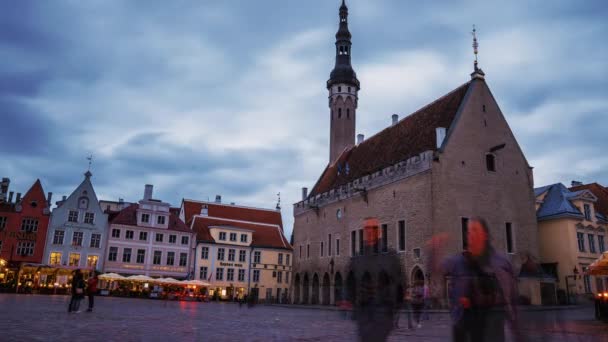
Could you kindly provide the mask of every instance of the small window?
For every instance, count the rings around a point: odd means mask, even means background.
[[[486,164],[487,170],[491,172],[495,172],[496,170],[495,160],[495,156],[492,154],[486,154]]]
[[[324,255],[324,243],[322,242],[320,242],[320,256],[323,257]]]
[[[225,254],[225,249],[223,248],[218,248],[218,260],[222,260],[223,262]]]
[[[413,255],[415,259],[420,259],[421,255],[421,249],[419,248],[414,248],[413,251]]]
[[[134,231],[130,230],[127,230],[126,233],[125,238],[129,240],[132,240],[134,237]]]
[[[585,218],[587,221],[591,221],[591,208],[589,204],[584,204],[584,214]]]
[[[246,262],[246,251],[244,250],[240,250],[239,253],[239,262]]]
[[[131,248],[124,248],[123,251],[123,255],[122,262],[126,263],[130,263],[131,262],[131,258],[132,250]]]
[[[100,248],[101,236],[101,234],[97,233],[93,233],[92,235],[91,233],[90,247],[93,248]]]
[[[350,94],[351,90],[351,87],[348,87],[348,91]]]
[[[108,261],[116,261],[117,259],[118,248],[116,247],[110,247],[109,250],[108,257]]]
[[[157,224],[162,225],[164,225],[166,221],[166,216],[158,216],[157,219]]]
[[[84,223],[89,224],[93,224],[94,222],[94,218],[95,214],[90,212],[87,212],[86,214],[85,212]]]
[[[68,218],[68,222],[74,222],[74,223],[78,222],[78,212],[79,211],[71,210],[69,212]]]
[[[146,241],[147,239],[147,232],[140,232],[139,236],[139,240],[142,241]]]
[[[261,252],[259,251],[255,251],[254,254],[254,263],[260,263],[261,261]]]
[[[506,232],[506,241],[507,253],[514,253],[513,236],[512,228],[512,224],[509,222],[507,222],[505,228]]]
[[[183,266],[182,267],[187,265],[187,253],[180,253],[179,266]]]
[[[202,247],[201,252],[201,259],[208,259],[209,251],[209,247]]]
[[[485,112],[486,112],[486,106],[484,105],[482,105],[482,111]]]
[[[154,251],[153,258],[153,264],[156,265],[160,265],[161,263],[162,255],[162,251]]]
[[[177,240],[177,236],[175,235],[170,235],[169,238],[169,243],[175,244]]]
[[[347,119],[351,118],[350,117],[350,109],[348,108],[346,109]]]
[[[22,220],[21,231],[30,232],[37,232],[38,224],[38,219],[28,218],[26,218]]]
[[[339,86],[338,88],[338,92],[341,92],[341,87]]]
[[[182,245],[188,245],[189,241],[189,237],[187,236],[182,236],[181,241]]]
[[[342,217],[342,211],[339,207],[339,209],[337,209],[336,214],[337,219],[340,220]]]
[[[405,222],[406,221],[402,220],[398,222],[398,242],[400,252],[405,250],[405,245],[406,239],[405,241],[406,235]]]
[[[174,265],[175,257],[175,252],[168,252],[166,258],[166,265],[170,266]]]
[[[120,229],[112,229],[112,238],[120,238]]]
[[[163,242],[164,235],[159,233],[156,233],[155,237],[156,242]]]
[[[229,249],[228,254],[228,261],[230,261],[234,262],[235,260],[236,253],[235,249]]]
[[[381,237],[381,244],[382,244],[381,248],[382,252],[388,252],[388,228],[387,224],[383,224],[381,227],[382,230],[381,231],[382,236]]]
[[[220,232],[219,235],[219,240],[224,241],[226,240],[226,232]]]
[[[141,217],[141,222],[146,223],[148,223],[150,218],[149,214],[142,214]]]
[[[136,262],[136,263],[143,264],[145,261],[145,249],[138,249],[137,253]]]
[[[584,233],[578,232],[577,233],[577,240],[579,252],[585,252],[584,235]]]
[[[247,243],[248,240],[247,235],[248,234],[241,234],[241,238],[240,239],[242,243]]]
[[[230,233],[230,241],[232,241],[236,242],[237,240],[237,234],[235,233]]]

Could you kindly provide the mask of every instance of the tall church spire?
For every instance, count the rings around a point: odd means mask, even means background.
[[[335,36],[336,40],[336,50],[335,65],[327,82],[327,88],[329,92],[330,122],[330,156],[329,161],[332,165],[346,149],[354,146],[355,140],[355,129],[356,109],[358,105],[358,92],[360,88],[360,84],[352,67],[351,62],[351,34],[348,28],[348,8],[343,0],[339,10],[339,28]]]

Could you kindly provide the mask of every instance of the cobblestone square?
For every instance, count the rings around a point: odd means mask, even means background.
[[[202,303],[104,297],[97,297],[95,312],[89,313],[67,314],[68,296],[58,296],[0,294],[0,341],[181,341],[357,341],[356,325],[339,311],[299,306],[288,307],[259,305],[252,308],[231,303]],[[592,320],[592,308],[579,307],[572,310],[540,311],[522,311],[522,320],[527,337],[532,341],[608,341],[608,325]],[[432,313],[430,320],[424,322],[422,328],[410,331],[405,329],[405,314],[402,314],[400,327],[391,334],[390,341],[445,341],[450,339],[449,330],[450,324],[447,313]],[[86,300],[81,304],[81,309],[86,309]]]

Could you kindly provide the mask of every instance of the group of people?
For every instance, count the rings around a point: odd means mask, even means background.
[[[68,313],[80,313],[80,302],[84,299],[85,295],[88,296],[88,307],[87,312],[92,312],[94,307],[94,297],[97,292],[98,278],[98,274],[95,270],[85,282],[84,275],[80,269],[74,271],[71,284],[71,290],[72,296],[68,308]]]
[[[428,311],[431,307],[431,302],[432,300],[430,294],[429,286],[420,280],[413,283],[414,284],[406,289],[403,295],[404,310],[406,310],[407,320],[407,329],[422,328],[422,320],[429,320],[429,315]],[[399,322],[400,316],[397,312],[395,316],[395,328],[399,328]],[[413,321],[412,318],[412,313],[413,315]]]

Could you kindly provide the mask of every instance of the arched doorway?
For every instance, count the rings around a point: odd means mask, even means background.
[[[298,304],[301,302],[300,293],[300,288],[301,284],[300,282],[300,278],[299,274],[296,274],[294,278],[294,291],[293,302],[294,304]]]
[[[317,276],[316,272],[313,276],[312,287],[312,292],[311,305],[312,303],[314,305],[319,304],[319,290],[320,286],[318,274]]]
[[[330,303],[330,277],[328,273],[325,273],[323,278],[322,289],[322,304],[325,305],[329,305]]]
[[[343,289],[342,278],[340,272],[337,272],[334,277],[334,303],[337,304],[343,300]]]
[[[417,266],[412,270],[412,272],[411,276],[412,282],[410,285],[414,285],[418,283],[424,283],[425,277],[424,279],[424,274],[421,269]]]
[[[310,285],[309,278],[307,273],[304,274],[303,287],[303,291],[302,304],[309,304],[309,297]]]
[[[354,304],[357,298],[357,288],[356,279],[353,272],[351,270],[348,274],[346,288],[347,286],[346,296],[346,300],[347,300]]]

